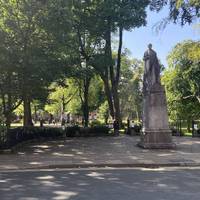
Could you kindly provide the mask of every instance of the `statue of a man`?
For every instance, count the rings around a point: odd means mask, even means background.
[[[160,65],[157,56],[156,52],[152,49],[152,44],[149,44],[148,46],[148,50],[144,53],[144,57],[143,59],[145,63],[144,72],[143,85],[143,89],[145,95],[146,93],[146,92],[150,91],[151,87],[156,83],[159,83],[160,85]]]

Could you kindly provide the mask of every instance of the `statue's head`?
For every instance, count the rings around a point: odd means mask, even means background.
[[[152,44],[150,44],[152,43],[148,44],[148,48],[151,49],[152,49]]]

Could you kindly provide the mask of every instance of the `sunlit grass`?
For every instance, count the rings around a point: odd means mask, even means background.
[[[184,136],[192,136],[192,133],[190,132],[184,132]]]
[[[22,127],[24,125],[21,123],[12,123],[11,125],[11,129],[12,128]]]

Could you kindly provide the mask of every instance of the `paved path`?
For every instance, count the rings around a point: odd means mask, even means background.
[[[189,200],[200,200],[200,169],[176,169],[172,168],[168,169],[151,170],[143,169],[132,169],[107,169],[69,170],[37,171],[13,172],[0,173],[0,199],[3,200]]]
[[[177,166],[181,165],[190,166],[200,166],[200,138],[173,137],[174,141],[177,145],[177,149],[173,150],[145,150],[140,148],[136,145],[140,137],[120,136],[118,137],[110,137],[88,138],[68,138],[65,140],[44,142],[39,144],[35,143],[26,144],[23,148],[19,149],[14,153],[8,154],[0,154],[0,170],[22,169],[39,168],[71,168],[80,166],[83,167],[100,166],[123,167],[127,166],[131,167],[166,166]]]

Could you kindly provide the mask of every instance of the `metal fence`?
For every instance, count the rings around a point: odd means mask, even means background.
[[[189,123],[185,120],[182,120],[180,119],[176,121],[170,123],[170,127],[174,136],[184,136],[186,132],[190,132],[193,137],[199,137],[200,135],[200,121],[198,120],[191,120],[189,124],[187,124]],[[186,130],[189,128],[190,130],[191,131]],[[187,126],[189,125],[189,127]]]
[[[198,136],[200,136],[200,121],[194,120],[192,120],[192,135],[193,137]]]

